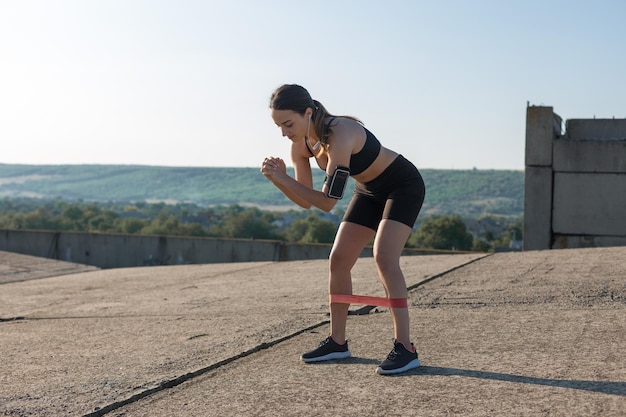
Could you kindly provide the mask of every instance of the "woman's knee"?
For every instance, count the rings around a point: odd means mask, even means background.
[[[353,254],[348,251],[343,250],[334,247],[331,251],[329,258],[329,266],[331,274],[334,272],[336,273],[349,272],[352,268],[356,262],[356,260],[353,255]]]
[[[399,260],[399,256],[383,250],[379,250],[374,253],[374,259],[378,270],[383,276],[386,275],[394,274],[400,271]]]

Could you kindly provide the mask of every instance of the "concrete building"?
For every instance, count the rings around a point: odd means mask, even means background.
[[[552,107],[529,106],[527,110],[526,131],[524,233],[524,250],[539,250],[544,249],[619,246],[626,246],[626,119],[571,119],[566,121],[564,130],[562,118],[554,112]]]

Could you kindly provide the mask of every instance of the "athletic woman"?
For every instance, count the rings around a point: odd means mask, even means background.
[[[329,258],[330,334],[317,348],[300,356],[304,363],[351,357],[346,338],[346,327],[349,305],[342,297],[352,294],[351,270],[364,247],[374,238],[373,253],[378,272],[389,300],[394,327],[394,348],[376,370],[380,374],[397,374],[420,366],[418,356],[409,334],[408,292],[399,261],[401,254],[424,201],[425,189],[421,175],[414,165],[397,153],[382,146],[378,140],[358,119],[348,116],[335,116],[329,113],[319,101],[313,99],[306,89],[298,85],[286,84],[275,90],[270,99],[271,118],[291,142],[291,157],[294,168],[294,177],[287,175],[285,162],[281,158],[269,157],[263,160],[261,172],[293,202],[304,208],[316,207],[328,213],[342,196],[348,175],[355,179],[355,191],[337,232]],[[321,191],[314,190],[310,158],[327,174]]]

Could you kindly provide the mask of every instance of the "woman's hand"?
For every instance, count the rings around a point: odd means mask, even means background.
[[[286,176],[286,164],[281,158],[269,157],[264,159],[260,170],[263,175],[267,178],[271,180],[278,179],[282,176]]]
[[[286,175],[286,165],[283,159],[281,158],[274,158],[273,162],[276,164],[276,170],[278,173]]]

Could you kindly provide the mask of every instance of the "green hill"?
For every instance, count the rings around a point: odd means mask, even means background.
[[[0,164],[0,197],[35,197],[45,199],[61,198],[66,201],[121,202],[156,201],[193,203],[199,205],[229,205],[233,204],[254,205],[267,209],[290,208],[295,207],[287,198],[262,176],[257,168],[210,168],[167,167],[124,165],[22,165]],[[517,217],[523,214],[524,171],[486,170],[436,170],[426,169],[421,171],[427,187],[427,194],[423,210],[425,214],[458,214],[464,217],[477,217],[487,214]],[[321,186],[324,174],[321,170],[314,170],[314,182],[317,187]],[[338,208],[345,208],[350,198],[345,198],[339,202]]]

